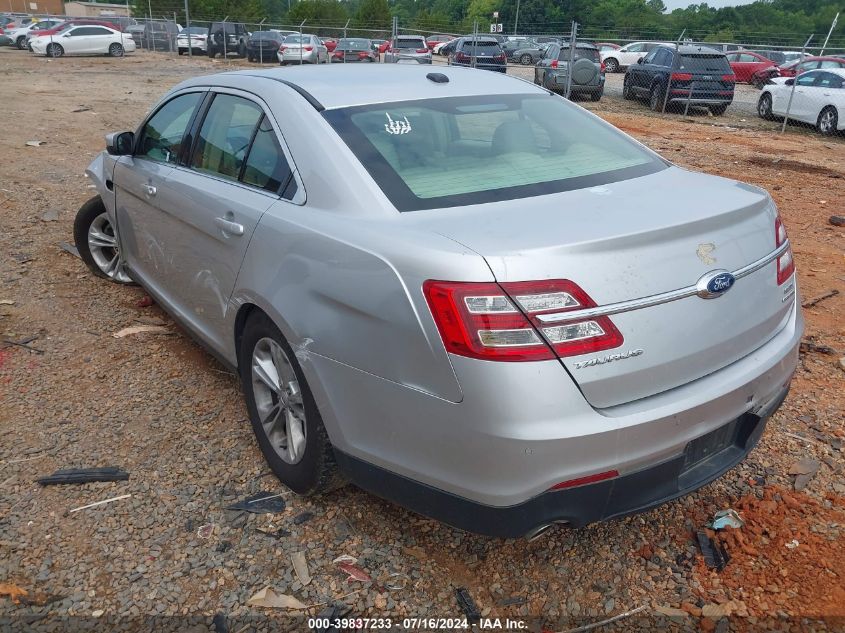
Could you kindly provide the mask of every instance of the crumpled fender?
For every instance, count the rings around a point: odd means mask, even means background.
[[[112,187],[111,190],[107,184],[110,185],[113,177],[114,169],[117,157],[112,156],[105,151],[101,151],[94,159],[85,170],[85,174],[91,181],[102,200],[113,223],[116,223],[115,210],[115,195]]]

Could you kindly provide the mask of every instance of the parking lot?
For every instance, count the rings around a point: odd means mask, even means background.
[[[124,58],[41,58],[5,47],[0,54],[4,112],[0,126],[0,429],[0,622],[44,628],[103,627],[151,630],[145,618],[160,615],[157,630],[207,626],[224,618],[230,631],[269,630],[271,617],[286,630],[309,630],[303,618],[335,604],[348,606],[350,616],[393,618],[462,616],[453,590],[465,586],[484,616],[521,619],[537,630],[565,630],[637,610],[617,621],[619,627],[651,629],[655,618],[673,618],[677,627],[710,630],[724,615],[749,628],[775,618],[800,628],[804,618],[832,631],[845,625],[845,427],[845,228],[831,225],[829,217],[845,214],[845,138],[829,138],[792,126],[781,136],[778,125],[755,117],[756,90],[742,85],[724,117],[701,113],[656,115],[641,103],[621,100],[621,74],[610,75],[603,100],[578,102],[679,165],[759,185],[771,191],[787,226],[795,254],[800,290],[805,301],[838,291],[804,310],[807,326],[800,366],[787,402],[772,420],[759,447],[740,466],[698,492],[647,513],[578,530],[552,529],[536,541],[500,540],[467,534],[404,510],[348,485],[323,498],[297,498],[269,475],[250,429],[237,378],[196,345],[137,287],[120,287],[96,278],[63,245],[71,242],[75,210],[93,194],[83,170],[103,146],[104,133],[134,128],[165,90],[186,77],[247,66],[245,61],[179,57],[142,51]],[[726,507],[739,510],[747,524],[729,538],[730,562],[721,574],[705,567],[692,533]],[[41,488],[34,480],[62,468],[112,465],[129,471],[129,481]],[[251,514],[224,509],[242,498],[260,493],[280,494],[287,507],[278,514]],[[268,586],[309,606],[305,612],[247,606],[247,599]],[[794,490],[794,465],[803,458],[818,461],[818,470],[804,490]],[[113,337],[123,327],[164,324],[172,332]],[[304,553],[312,580],[304,585],[291,564],[291,554]],[[350,555],[365,576],[352,580],[333,561]],[[132,496],[71,514],[70,509],[123,495]],[[530,67],[509,71],[530,78]]]

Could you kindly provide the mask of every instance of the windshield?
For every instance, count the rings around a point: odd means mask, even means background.
[[[585,58],[591,61],[598,63],[601,61],[598,49],[575,46],[573,58],[575,60]],[[568,61],[570,58],[570,46],[561,47],[558,57],[558,61]]]
[[[665,163],[591,115],[555,96],[543,95],[507,95],[445,98],[337,109],[324,112],[325,117],[399,210],[404,211],[473,204],[541,195],[609,183],[665,169]]]
[[[730,73],[732,72],[725,56],[721,55],[681,55],[679,69],[696,72],[711,72]]]
[[[207,31],[207,29],[200,27],[189,27],[184,29],[179,33],[183,35],[188,35],[205,34]]]
[[[341,39],[336,48],[347,50],[369,50],[372,46],[369,40],[363,39]]]

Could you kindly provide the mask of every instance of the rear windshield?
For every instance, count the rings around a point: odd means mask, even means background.
[[[681,55],[679,65],[679,69],[695,72],[717,72],[732,73],[729,64],[724,55]]]
[[[487,41],[481,40],[475,41],[469,40],[465,40],[461,47],[465,51],[470,51],[474,49],[479,52],[486,52],[484,53],[494,52],[500,48],[499,42],[493,41]]]
[[[288,35],[284,40],[285,43],[290,44],[311,44],[311,35]]]
[[[575,47],[574,59],[586,58],[597,63],[601,62],[599,49]],[[560,51],[558,58],[559,61],[568,61],[570,57],[570,47],[563,47]]]
[[[396,39],[393,48],[402,49],[418,49],[427,48],[427,46],[422,39]]]
[[[398,209],[404,211],[475,204],[542,195],[608,183],[656,172],[666,167],[665,163],[617,131],[554,95],[505,95],[443,98],[327,110],[323,114]]]
[[[252,33],[251,38],[258,40],[269,40],[280,41],[283,37],[278,33],[270,31],[258,31]]]
[[[207,32],[207,29],[200,27],[189,27],[183,29],[179,34],[202,34]]]
[[[341,39],[336,47],[346,50],[369,50],[372,46],[369,40],[363,39]]]

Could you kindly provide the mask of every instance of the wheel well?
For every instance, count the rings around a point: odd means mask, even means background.
[[[239,369],[241,365],[240,353],[241,342],[246,323],[251,315],[256,312],[267,314],[254,304],[246,303],[240,307],[236,316],[234,327],[235,343],[235,350]]]

